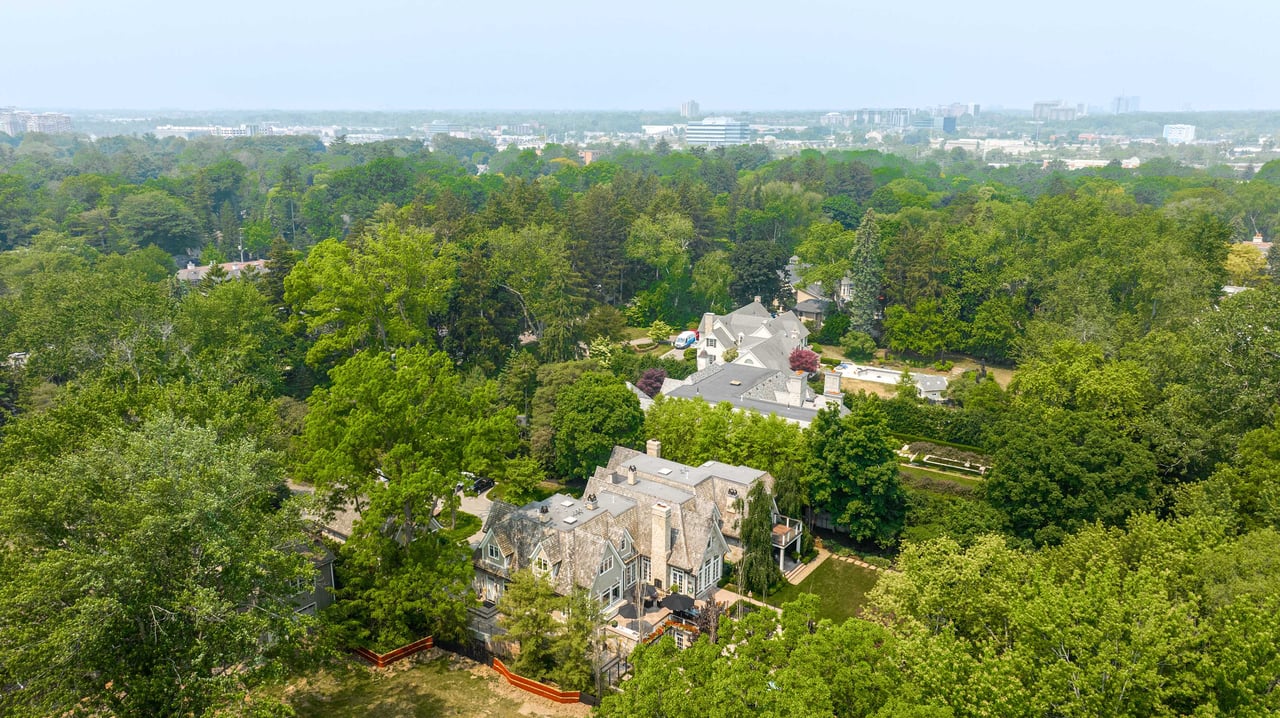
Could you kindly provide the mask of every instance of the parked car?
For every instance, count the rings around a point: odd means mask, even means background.
[[[685,349],[694,345],[699,340],[699,335],[697,331],[684,331],[678,335],[673,344],[675,349]]]
[[[491,488],[496,484],[492,478],[476,476],[474,473],[463,471],[463,482],[458,484],[458,490],[464,490],[469,494],[473,494],[478,495]]]

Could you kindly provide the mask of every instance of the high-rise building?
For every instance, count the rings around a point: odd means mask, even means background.
[[[1139,111],[1140,97],[1136,96],[1116,96],[1112,102],[1112,110],[1114,114],[1121,114],[1134,113]]]
[[[37,132],[50,134],[59,133],[68,133],[72,131],[72,121],[69,115],[54,112],[34,113],[4,107],[0,112],[0,132],[14,136],[24,132]]]
[[[694,100],[689,100],[682,103],[680,107],[680,116],[686,118],[692,118],[700,116],[700,108],[699,103]]]
[[[1034,103],[1032,110],[1034,120],[1057,122],[1074,120],[1083,113],[1083,106],[1073,106],[1058,100],[1052,101],[1042,101]]]
[[[699,121],[689,122],[686,127],[685,140],[687,144],[712,147],[745,144],[750,142],[750,129],[746,122],[736,121],[727,117],[712,117]]]
[[[1181,144],[1195,141],[1196,126],[1184,124],[1169,124],[1163,126],[1163,138],[1170,144]]]

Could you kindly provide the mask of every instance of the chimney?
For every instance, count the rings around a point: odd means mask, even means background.
[[[805,373],[801,371],[796,371],[787,377],[787,404],[790,406],[801,406],[803,402],[805,383]]]
[[[835,396],[841,395],[840,386],[840,382],[841,376],[835,372],[831,371],[824,371],[824,394]]]
[[[627,485],[634,485],[637,483],[636,474],[637,470],[635,464],[628,466],[627,473]]]
[[[667,565],[667,559],[670,548],[669,544],[671,508],[664,503],[659,502],[654,504],[651,509],[651,539],[650,553],[651,575],[655,586],[661,588],[666,582],[668,570]]]
[[[544,504],[539,507],[539,518],[541,523],[549,523],[550,517],[549,509],[547,505]]]
[[[646,442],[646,454],[655,458],[661,458],[661,440],[651,439]]]
[[[752,300],[756,303],[761,303],[761,295],[755,295]]]
[[[584,505],[587,510],[595,510],[597,507],[597,498],[595,494],[588,494],[585,499]]]

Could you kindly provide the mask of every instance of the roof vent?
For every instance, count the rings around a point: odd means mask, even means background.
[[[564,523],[571,525],[576,523],[578,520],[575,516],[570,516],[563,519]]]
[[[743,383],[740,380],[734,379],[729,382],[731,386],[739,386]]]
[[[658,470],[657,474],[658,473],[664,476],[670,475],[673,471],[669,468],[663,468]]]
[[[566,500],[561,502],[561,505],[566,508],[571,507],[575,504],[572,500]]]

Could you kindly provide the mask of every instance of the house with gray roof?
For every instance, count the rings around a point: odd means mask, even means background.
[[[738,353],[734,361],[743,365],[779,370],[789,370],[789,356],[794,349],[807,346],[808,330],[798,316],[791,312],[785,312],[775,315],[762,305],[758,297],[754,301],[725,315],[704,314],[699,326],[697,365],[700,370],[714,364],[724,363],[724,354],[734,348]]]
[[[483,600],[496,602],[514,573],[527,568],[547,578],[559,593],[568,594],[576,587],[587,588],[609,612],[642,584],[660,591],[678,591],[701,599],[713,594],[722,575],[724,559],[740,556],[740,530],[749,491],[759,481],[772,488],[773,479],[766,471],[711,461],[695,467],[662,458],[660,442],[650,440],[645,453],[616,446],[606,466],[598,467],[587,483],[582,500],[560,494],[519,507],[500,501],[494,501],[473,554],[476,591]],[[787,549],[798,548],[803,524],[778,513],[775,505],[772,510],[775,526],[773,543],[781,563]]]
[[[809,387],[806,374],[802,372],[777,370],[735,363],[713,364],[683,380],[668,379],[664,384],[661,393],[669,398],[700,399],[715,405],[726,401],[740,411],[755,411],[765,415],[774,415],[804,427],[809,426],[820,411],[829,406],[836,406],[842,414],[847,413],[839,388],[839,377],[829,373],[824,374],[824,392],[818,395]]]

